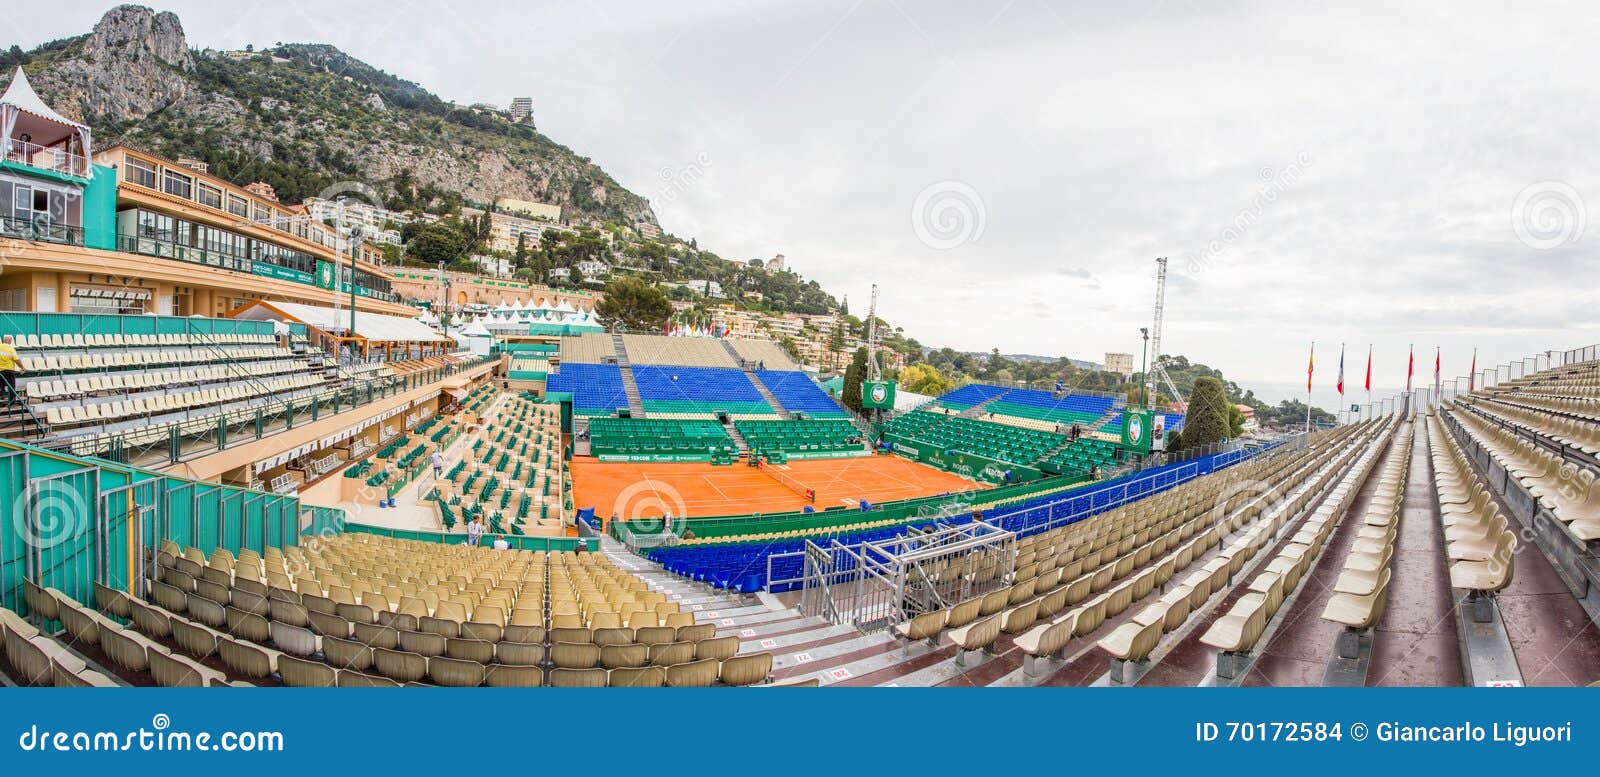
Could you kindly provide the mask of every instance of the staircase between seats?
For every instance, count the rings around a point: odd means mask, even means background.
[[[1009,390],[995,395],[959,413],[959,417],[974,419],[978,418],[987,406],[999,400],[1009,393]]]
[[[743,358],[729,341],[724,339],[720,341],[726,351],[746,374],[748,378],[763,398],[783,420],[792,420],[793,416],[778,400],[755,371],[756,363]],[[746,448],[741,443],[741,450]]]
[[[616,352],[617,363],[631,415],[637,418],[645,418],[646,415],[624,344],[624,340],[621,334],[613,334],[613,340]]]

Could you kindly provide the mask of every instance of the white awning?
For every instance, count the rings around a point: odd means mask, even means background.
[[[293,303],[275,301],[250,305],[235,314],[235,318],[247,320],[289,320],[306,324],[331,334],[346,335],[350,324],[350,311]],[[445,338],[427,325],[414,319],[366,312],[357,312],[355,321],[356,335],[370,341],[385,342],[436,342]]]

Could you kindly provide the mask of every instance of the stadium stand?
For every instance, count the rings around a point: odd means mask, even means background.
[[[616,364],[595,364],[564,361],[557,372],[548,374],[546,391],[571,393],[573,400],[573,413],[580,416],[610,415],[618,409],[628,405],[620,370]]]
[[[963,451],[987,458],[1019,465],[1033,465],[1070,441],[1065,435],[918,410],[893,418],[884,430],[886,438],[898,437],[935,446],[947,450]],[[1092,457],[1096,463],[1103,463],[1099,454],[1100,449],[1084,446],[1062,460],[1067,463],[1075,462],[1080,456],[1086,460]]]
[[[766,340],[725,339],[734,348],[741,359],[760,365],[760,369],[778,372],[799,372],[800,368],[779,344]]]
[[[867,454],[861,438],[862,434],[851,421],[844,419],[827,420],[757,421],[743,420],[735,422],[735,427],[748,444],[753,456],[777,451],[790,458],[809,457],[823,457]]]
[[[775,412],[752,383],[746,373],[732,368],[681,366],[651,366],[636,364],[631,368],[645,409],[651,418],[705,418],[724,411],[734,418],[771,417]],[[690,338],[655,338],[662,340],[686,340]],[[630,359],[633,352],[630,344]]]
[[[34,416],[48,420],[51,437],[66,437],[100,434],[181,422],[203,423],[222,412],[309,396],[327,384],[325,374],[313,371],[307,358],[279,345],[272,334],[39,335],[25,334],[18,337],[19,361],[24,370],[17,387]]]
[[[737,369],[741,366],[732,357],[719,339],[705,338],[669,337],[654,335],[622,335],[622,340],[630,360],[635,366],[646,365]]]
[[[995,386],[974,383],[963,386],[950,392],[939,398],[937,405],[953,411],[960,412],[992,400],[1007,393],[1007,389]]]
[[[986,412],[1041,422],[1044,428],[1054,430],[1057,424],[1070,427],[1073,423],[1088,427],[1113,410],[1114,399],[1109,397],[1074,394],[1057,397],[1048,392],[1028,389],[1012,389],[985,407]]]
[[[528,395],[506,395],[499,403],[486,405],[480,436],[472,440],[462,459],[438,482],[431,496],[445,532],[463,530],[474,517],[482,518],[488,534],[526,535],[529,523],[548,532],[559,530],[566,492],[558,406],[539,402]],[[488,401],[494,402],[492,389]]]
[[[606,333],[584,333],[576,336],[562,337],[560,344],[560,357],[562,364],[574,363],[599,364],[615,358],[617,354],[612,336]]]
[[[595,418],[590,421],[591,453],[602,460],[635,461],[709,461],[719,457],[725,461],[738,456],[738,449],[721,424],[715,421],[695,420]]]
[[[772,369],[754,370],[753,375],[764,384],[782,406],[791,413],[802,413],[813,418],[846,417],[846,411],[809,376],[803,372]]]
[[[738,639],[716,636],[716,624],[704,623],[599,553],[490,550],[346,533],[303,547],[268,547],[267,552],[215,550],[210,554],[165,541],[153,564],[148,599],[96,585],[93,608],[57,589],[27,583],[26,612],[65,624],[71,649],[9,610],[0,611],[9,668],[30,685],[115,685],[119,680],[87,668],[86,657],[118,670],[128,682],[147,677],[162,686],[282,685],[299,686],[496,686],[585,685],[618,687],[744,685],[765,683],[773,665],[771,653],[741,653]]]
[[[1084,437],[1068,444],[1042,462],[1041,467],[1046,471],[1072,476],[1086,475],[1096,467],[1105,468],[1112,466],[1116,461],[1116,452],[1120,446],[1106,441]]]

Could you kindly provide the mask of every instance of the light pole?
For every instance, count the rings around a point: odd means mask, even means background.
[[[1148,355],[1149,329],[1141,326],[1140,330],[1143,341],[1141,357],[1141,407],[1148,407],[1147,388],[1149,380],[1147,359]]]

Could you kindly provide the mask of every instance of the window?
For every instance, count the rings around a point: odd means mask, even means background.
[[[272,215],[270,209],[258,203],[252,203],[253,216],[252,217],[255,222],[264,223],[271,221]]]
[[[164,173],[162,190],[168,194],[190,200],[192,196],[192,179],[188,176],[184,175],[168,168]]]
[[[201,182],[198,186],[199,195],[198,200],[202,205],[214,208],[222,208],[222,193],[219,188]]]
[[[155,189],[157,179],[155,166],[142,160],[132,157],[125,157],[127,177],[130,182],[151,189]]]
[[[230,194],[227,197],[227,210],[231,213],[242,218],[247,218],[249,214],[248,207],[248,202],[244,197],[236,195]]]

